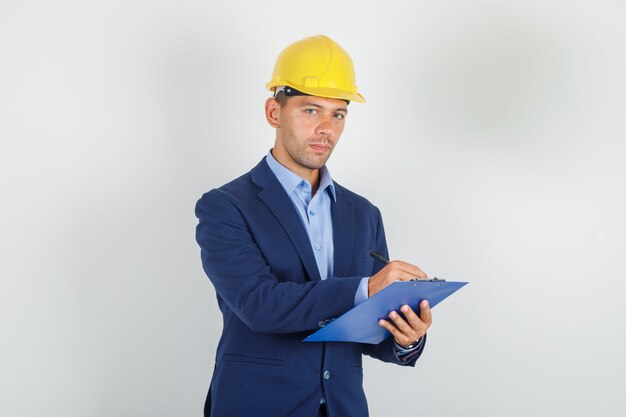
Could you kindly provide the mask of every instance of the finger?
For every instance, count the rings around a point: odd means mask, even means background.
[[[399,269],[415,278],[415,277],[424,279],[428,278],[427,274],[418,267],[412,264],[403,261],[397,260],[399,261],[394,261],[390,262],[394,267],[398,267]]]
[[[396,327],[400,332],[408,337],[412,337],[414,332],[412,326],[405,321],[395,310],[389,313],[390,320],[392,320]]]
[[[413,335],[408,335],[404,333],[399,329],[391,323],[386,320],[381,319],[378,320],[378,324],[386,329],[391,334],[398,345],[403,346],[408,346],[416,340],[420,338]]]
[[[420,268],[416,267],[417,268],[416,277],[417,277],[421,279],[428,279],[428,275],[423,271]]]
[[[406,272],[414,276],[418,276],[421,278],[426,276],[425,272],[421,270],[418,266],[402,261],[395,261],[393,262],[397,262],[399,267]]]
[[[423,278],[422,276],[418,276],[417,274],[410,273],[404,270],[399,270],[391,272],[390,276],[392,277],[396,280],[403,281],[408,281],[413,280],[417,278]]]
[[[383,327],[390,332],[397,344],[401,346],[406,346],[410,344],[418,338],[406,335],[402,332],[393,324],[384,319],[380,319],[378,323],[382,327]]]
[[[421,321],[427,325],[427,327],[430,327],[432,323],[432,313],[429,304],[427,300],[423,300],[420,304],[420,317]]]
[[[395,326],[386,320],[382,319],[379,319],[378,324],[385,329],[390,332],[393,337],[397,340],[399,339],[397,338],[402,338],[403,336]]]
[[[395,280],[405,281],[418,278],[427,278],[427,275],[417,267],[412,268],[403,266],[399,262],[401,261],[394,261],[394,264],[390,264],[387,268],[386,274]]]
[[[416,336],[416,340],[426,334],[426,333],[432,322],[432,318],[429,313],[425,314],[427,317],[427,322],[421,319],[422,312],[419,316],[407,305],[403,305],[401,309],[406,318],[408,322],[415,332],[412,336]],[[427,307],[428,303],[424,301],[419,305],[424,305],[426,310],[427,309],[430,313],[430,309]]]
[[[405,309],[407,314],[412,314],[414,319],[412,324],[401,315],[394,311],[389,314],[394,323],[401,334],[401,336],[396,336],[396,339],[400,344],[405,345],[411,344],[425,334],[428,326],[426,326],[412,310],[409,306],[406,305],[402,307],[403,313]]]
[[[417,330],[421,330],[425,327],[425,323],[421,319],[408,305],[401,306],[401,310],[410,326]]]
[[[424,322],[408,305],[404,305],[401,309],[407,321],[411,327],[413,331],[409,334],[414,341],[422,337],[427,331],[430,325]]]

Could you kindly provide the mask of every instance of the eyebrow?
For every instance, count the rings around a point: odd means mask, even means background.
[[[315,107],[321,109],[325,109],[324,107],[318,104],[311,102],[305,102],[303,103],[302,103],[301,107]],[[336,108],[333,110],[331,111],[342,111],[346,113],[348,113],[348,109],[343,107],[338,107],[340,108]]]

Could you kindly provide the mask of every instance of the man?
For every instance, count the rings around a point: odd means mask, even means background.
[[[350,101],[365,102],[356,87],[352,62],[347,53],[328,37],[320,35],[298,41],[288,46],[277,59],[272,80],[266,85],[275,94],[265,102],[266,120],[277,131],[274,146],[265,158],[248,173],[229,183],[204,195],[197,203],[196,214],[199,219],[197,233],[204,269],[215,287],[223,319],[223,331],[217,350],[214,372],[205,407],[205,416],[306,417],[325,416],[337,417],[368,416],[367,405],[362,386],[362,353],[403,366],[414,366],[424,347],[427,332],[432,320],[427,302],[422,302],[419,315],[408,306],[403,306],[402,312],[390,312],[389,319],[379,321],[393,336],[377,345],[350,343],[304,343],[305,337],[395,281],[428,277],[418,267],[402,261],[383,263],[368,256],[372,249],[387,256],[387,246],[380,212],[372,204],[333,181],[325,165],[342,133]]]

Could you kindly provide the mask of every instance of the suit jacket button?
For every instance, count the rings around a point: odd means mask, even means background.
[[[325,372],[324,370],[323,377],[325,380],[329,380],[330,378],[330,373],[327,369]]]
[[[319,321],[318,324],[319,327],[323,327],[325,326],[325,322],[323,321]]]

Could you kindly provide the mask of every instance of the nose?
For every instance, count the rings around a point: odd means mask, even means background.
[[[333,121],[331,116],[324,116],[319,119],[319,122],[316,128],[316,133],[325,137],[331,136],[333,131]]]

